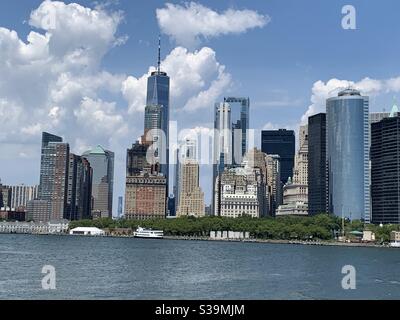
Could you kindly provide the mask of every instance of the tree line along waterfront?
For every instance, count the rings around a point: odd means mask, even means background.
[[[241,217],[237,218],[215,217],[203,217],[199,218],[191,217],[186,217],[171,219],[135,220],[124,220],[126,219],[115,220],[107,218],[95,220],[86,220],[74,221],[70,223],[70,229],[78,227],[95,227],[109,230],[126,228],[134,230],[139,227],[163,230],[166,236],[208,237],[211,231],[228,231],[249,232],[252,238],[260,239],[281,240],[335,240],[337,235],[342,235],[342,219],[333,215],[323,214],[314,216],[302,217],[285,216],[274,218],[261,218]],[[376,242],[381,243],[390,242],[390,231],[400,231],[400,225],[388,225],[380,226],[369,224],[365,224],[361,221],[356,220],[354,221],[344,220],[344,234],[351,239],[352,233],[367,230],[372,231],[376,237]]]

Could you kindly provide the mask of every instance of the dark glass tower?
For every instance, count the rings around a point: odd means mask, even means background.
[[[321,113],[313,116],[309,117],[308,122],[308,209],[309,215],[314,215],[327,212],[327,179],[326,156],[326,113]]]
[[[105,218],[111,218],[113,213],[113,194],[114,172],[114,153],[105,149],[100,146],[98,146],[92,150],[88,151],[83,154],[83,157],[87,159],[93,169],[92,182],[92,199],[93,197],[92,216],[96,218],[100,217]]]
[[[148,79],[147,90],[147,97],[146,106],[155,106],[151,109],[153,112],[156,105],[159,110],[160,114],[160,128],[165,135],[165,141],[162,142],[162,146],[167,150],[161,150],[161,162],[160,171],[167,177],[167,185],[168,187],[169,175],[169,131],[170,109],[170,79],[166,72],[161,72],[161,40],[159,40],[158,61],[157,70],[153,72]]]
[[[91,216],[91,197],[92,175],[92,169],[88,160],[80,156],[70,153],[69,158],[68,181],[67,208],[64,218],[72,221],[74,220],[89,219]]]
[[[240,165],[243,157],[247,153],[248,139],[247,134],[249,129],[250,113],[250,98],[226,97],[228,98],[224,98],[224,102],[229,104],[231,109],[232,135],[232,157],[233,155],[232,163],[235,165]]]
[[[400,224],[400,117],[397,115],[393,117],[384,119],[382,121],[372,124],[371,129],[371,184],[372,206],[372,222],[376,224]]]
[[[280,155],[281,181],[284,185],[287,182],[289,177],[293,177],[293,173],[295,153],[295,135],[294,131],[290,130],[282,129],[277,130],[266,130],[262,131],[261,142],[262,140],[262,152],[271,155]]]

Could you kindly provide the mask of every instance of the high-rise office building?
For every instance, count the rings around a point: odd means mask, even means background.
[[[151,73],[151,75],[148,79],[147,88],[147,93],[146,106],[148,106],[146,122],[144,123],[152,126],[156,123],[165,135],[165,141],[162,141],[161,147],[166,149],[164,150],[160,150],[161,163],[160,170],[167,179],[167,184],[169,179],[169,131],[170,109],[170,79],[166,72],[161,71],[161,41],[159,41],[158,62],[157,70]],[[160,117],[155,116],[158,111],[160,113]]]
[[[62,138],[57,136],[46,133],[42,133],[42,140],[41,163],[40,175],[39,198],[41,200],[50,202],[51,212],[50,220],[56,220],[63,219],[66,214],[67,203],[68,181],[69,149],[69,143],[62,143]]]
[[[241,97],[226,97],[222,103],[216,103],[215,106],[214,129],[215,129],[214,144],[213,186],[215,190],[215,183],[219,175],[223,172],[225,168],[240,166],[244,156],[248,150],[248,135],[250,116],[250,99]],[[213,204],[215,203],[215,199],[213,197]],[[213,207],[212,211],[215,211]]]
[[[215,198],[216,193],[215,190],[219,190],[219,186],[216,185],[217,181],[220,181],[219,176],[224,170],[228,166],[232,166],[232,133],[231,110],[231,106],[227,103],[217,103],[215,107],[214,130],[215,128],[214,141],[213,172],[213,191],[212,207],[219,202]],[[212,210],[214,212],[219,212],[218,208],[213,207]]]
[[[129,220],[134,219],[142,220],[160,218],[166,218],[167,196],[167,182],[165,176],[161,174],[153,173],[145,171],[141,173],[133,176],[127,176],[126,181],[125,206],[125,218]]]
[[[45,200],[33,199],[35,200],[28,201],[27,205],[26,218],[27,221],[40,222],[44,222],[42,223],[48,222],[53,219],[51,217],[52,208],[52,204],[49,200]]]
[[[214,127],[217,131],[214,143],[215,159],[217,163],[223,166],[240,166],[242,160],[248,149],[249,112],[250,106],[250,102],[249,98],[243,98],[229,97],[224,99],[224,103],[215,103],[215,112]]]
[[[9,186],[11,189],[11,208],[20,210],[25,211],[26,209],[27,203],[32,200],[37,199],[39,195],[38,190],[39,192],[39,187],[38,185],[34,186],[28,186],[21,184],[23,185],[19,185]]]
[[[299,149],[295,157],[295,162],[293,178],[290,178],[283,188],[283,205],[279,206],[276,214],[277,216],[288,215],[308,215],[308,124],[300,127],[299,134]]]
[[[125,199],[125,217],[128,219],[142,219],[165,218],[167,207],[167,199],[169,183],[169,133],[170,101],[170,79],[166,73],[161,71],[161,44],[159,40],[159,50],[157,70],[153,72],[148,79],[147,88],[147,95],[144,122],[144,134],[141,142],[136,142],[127,152],[127,165]]]
[[[293,173],[295,153],[295,135],[294,131],[290,130],[281,129],[279,130],[263,130],[261,138],[262,148],[262,152],[271,155],[280,155],[280,176],[282,184],[284,184],[288,181],[289,177],[293,177]]]
[[[328,199],[329,211],[338,216],[354,220],[357,219],[370,223],[370,202],[369,137],[369,98],[361,95],[359,91],[352,89],[347,89],[339,92],[338,97],[334,97],[327,100],[327,151],[328,173],[329,190]]]
[[[63,218],[71,221],[74,220],[89,219],[91,216],[91,192],[93,171],[88,160],[86,158],[70,153],[69,157],[68,180],[67,205],[66,213]]]
[[[92,150],[85,152],[82,156],[88,160],[93,171],[92,180],[92,216],[94,217],[111,218],[113,213],[113,196],[114,174],[114,153],[105,149],[100,146],[98,146]]]
[[[167,215],[170,217],[175,217],[176,215],[176,201],[174,195],[170,195],[167,200]]]
[[[248,150],[248,135],[250,116],[250,99],[242,97],[227,97],[223,99],[225,103],[229,104],[231,111],[231,118],[232,140],[232,163],[236,165],[240,165],[244,156]]]
[[[11,208],[12,193],[12,189],[10,187],[2,185],[0,181],[0,208]]]
[[[177,217],[184,216],[190,216],[201,217],[205,215],[204,194],[200,187],[199,166],[198,161],[188,158],[186,158],[180,165],[180,179],[179,183],[180,187],[179,204],[177,212]]]
[[[167,154],[166,137],[164,133],[163,127],[163,114],[165,111],[162,106],[156,105],[148,105],[145,109],[144,135],[142,139],[142,143],[147,147],[147,151],[151,152],[153,158],[152,162],[161,164],[160,167],[162,173],[166,175],[165,169],[163,173],[162,169],[166,167],[163,164],[167,163]]]
[[[268,215],[274,217],[276,213],[276,210],[282,202],[282,185],[281,178],[280,159],[280,155],[266,155],[267,175],[267,201]]]
[[[225,103],[217,103],[215,106],[215,115],[214,128],[216,129],[216,133],[214,137],[214,165],[217,172],[221,171],[226,166],[230,166],[233,164],[232,159],[232,133],[231,112],[231,108],[228,103],[224,102]]]
[[[118,218],[121,218],[123,214],[123,198],[124,197],[120,196],[118,198]]]
[[[245,167],[253,169],[256,173],[258,180],[259,178],[258,185],[259,201],[259,205],[260,217],[265,217],[269,215],[269,189],[267,183],[267,155],[257,148],[253,148],[246,153],[241,164]]]
[[[41,199],[50,201],[53,190],[54,168],[54,159],[50,156],[49,151],[49,143],[62,143],[63,139],[61,137],[45,132],[42,135],[41,158],[40,176],[39,193],[39,198]]]
[[[394,115],[389,118],[386,118],[378,122],[372,124],[371,131],[371,180],[372,214],[372,222],[376,224],[400,224],[400,115]]]
[[[197,145],[195,141],[190,139],[187,139],[181,143],[177,149],[177,161],[175,175],[175,184],[174,188],[175,198],[175,204],[177,210],[179,206],[179,199],[182,187],[182,165],[188,160],[197,161]]]
[[[327,205],[327,177],[326,154],[326,113],[320,113],[313,116],[309,117],[308,122],[308,207],[309,215],[313,215],[328,212]]]

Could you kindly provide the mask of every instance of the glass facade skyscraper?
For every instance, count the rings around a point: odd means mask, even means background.
[[[113,194],[114,172],[114,153],[106,150],[100,146],[98,146],[90,151],[85,152],[82,156],[88,160],[93,171],[92,176],[92,196],[93,200],[92,209],[92,217],[100,217],[111,218],[113,211]]]
[[[161,127],[159,127],[165,135],[165,141],[162,142],[162,147],[166,149],[165,152],[161,149],[159,154],[161,161],[160,171],[167,177],[167,184],[168,186],[169,166],[169,131],[170,109],[170,79],[167,74],[167,73],[160,71],[160,67],[157,71],[154,71],[148,79],[147,90],[147,98],[146,105],[148,106],[146,115],[145,124],[153,126],[155,123]],[[156,117],[153,113],[156,111],[160,112],[160,117]],[[156,129],[155,127],[150,129]]]
[[[326,158],[326,113],[320,113],[313,116],[309,117],[308,122],[308,212],[310,216],[327,212],[327,181]]]
[[[280,169],[281,167],[280,175],[282,184],[285,184],[288,180],[289,177],[293,177],[293,173],[295,153],[295,133],[291,130],[280,129],[278,130],[266,130],[262,131],[261,141],[262,145],[262,152],[263,152],[269,155],[280,155]]]
[[[370,173],[369,168],[369,98],[361,95],[359,91],[352,89],[347,89],[339,92],[338,97],[334,97],[327,100],[327,150],[328,172],[329,189],[328,200],[329,211],[335,215],[353,220],[361,219],[368,223],[370,222],[370,181],[369,177]]]
[[[69,156],[68,181],[67,206],[66,214],[63,217],[71,221],[76,220],[87,219],[91,218],[91,198],[92,176],[92,169],[87,159],[83,157],[70,153]]]
[[[228,97],[223,99],[225,103],[229,104],[231,111],[231,118],[232,140],[232,155],[233,157],[232,162],[236,165],[240,165],[244,156],[247,151],[248,145],[248,135],[250,116],[250,99],[241,97]]]
[[[400,224],[400,142],[400,116],[396,115],[372,124],[371,131],[371,179],[372,213],[372,222],[375,224]]]

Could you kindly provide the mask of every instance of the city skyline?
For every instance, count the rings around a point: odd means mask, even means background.
[[[343,30],[340,24],[342,3],[323,4],[313,1],[306,5],[293,1],[249,2],[218,2],[204,1],[193,4],[181,4],[167,5],[160,0],[138,6],[128,1],[97,7],[88,1],[78,1],[79,5],[70,5],[70,2],[28,1],[20,5],[5,1],[0,4],[2,45],[16,43],[15,49],[2,50],[4,59],[9,65],[0,62],[0,69],[8,84],[1,88],[0,111],[7,121],[2,128],[1,141],[5,148],[0,157],[2,168],[0,175],[6,185],[24,184],[38,185],[40,149],[37,142],[42,131],[52,132],[69,141],[72,153],[79,154],[100,144],[116,153],[116,168],[114,202],[124,193],[125,167],[125,149],[139,138],[142,132],[147,78],[157,67],[158,33],[162,37],[161,67],[171,78],[171,121],[178,120],[178,128],[197,128],[202,131],[212,128],[214,104],[226,96],[243,96],[251,98],[250,128],[259,130],[284,128],[297,130],[300,123],[306,123],[305,113],[309,109],[309,115],[322,111],[326,98],[335,94],[332,90],[345,86],[352,80],[367,95],[371,96],[370,111],[388,110],[394,95],[398,93],[396,44],[383,41],[360,55],[358,51],[332,54],[330,50],[336,41],[344,45],[361,46],[368,37],[384,31],[390,37],[390,26],[380,19],[373,27],[368,25],[384,9],[388,22],[400,4],[393,1],[386,3],[392,10],[374,4],[368,7],[360,1],[353,1],[359,13],[358,30]],[[231,8],[240,18],[252,13],[252,24],[243,18],[240,29],[208,33],[200,28],[185,34],[177,34],[171,19],[178,12],[186,18],[197,12],[216,12],[222,19]],[[93,12],[100,12],[100,22],[105,26],[93,33],[91,28],[83,29],[85,37],[79,38],[79,22],[69,18],[84,7],[89,8],[88,15],[79,17],[93,28],[97,22],[92,19]],[[210,183],[213,169],[201,166],[201,185],[206,194],[206,204],[211,203]],[[310,50],[324,31],[332,39],[327,48],[317,52]],[[290,21],[284,9],[288,6],[297,10],[304,21]],[[43,23],[48,17],[45,12],[54,12],[56,19],[54,28]],[[43,70],[36,79],[24,69],[25,64],[30,66],[29,71]],[[61,38],[67,27],[70,31],[68,40]],[[149,27],[140,29],[136,26],[142,22]],[[23,84],[32,90],[17,90]],[[69,59],[74,52],[80,59]],[[98,33],[104,33],[105,39],[99,39]],[[332,68],[326,65],[327,60],[332,61]],[[42,75],[52,69],[51,76]],[[125,13],[123,18],[118,13],[120,9]],[[81,46],[88,50],[79,53]],[[378,62],[371,67],[371,59]],[[313,31],[317,25],[323,29]],[[256,146],[260,137],[256,134]],[[241,50],[244,46],[252,50]],[[18,167],[24,170],[11,170]]]

